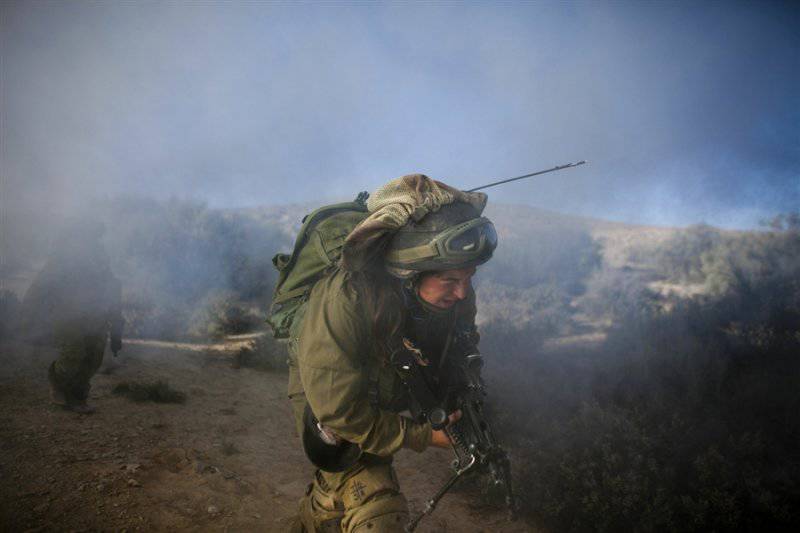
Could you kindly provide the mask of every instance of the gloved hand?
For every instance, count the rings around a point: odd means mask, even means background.
[[[431,445],[436,447],[445,448],[451,448],[451,441],[445,430],[433,430],[431,436]],[[448,426],[454,423],[460,419],[462,415],[462,413],[460,409],[449,415],[447,424]]]

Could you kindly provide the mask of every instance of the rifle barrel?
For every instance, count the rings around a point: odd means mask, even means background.
[[[495,182],[468,190],[467,192],[474,192],[491,187],[502,184],[539,175],[551,172],[582,165],[586,163],[585,159],[577,162],[557,166],[552,168],[531,173],[516,177],[506,179]]]

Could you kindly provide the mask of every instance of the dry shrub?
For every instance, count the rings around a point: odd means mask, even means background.
[[[287,355],[285,346],[278,342],[268,335],[261,335],[253,340],[247,347],[243,347],[236,353],[233,363],[233,368],[250,368],[261,371],[284,371],[288,369],[287,364]]]
[[[157,403],[174,403],[183,404],[186,400],[186,394],[171,387],[167,381],[158,380],[154,382],[123,382],[118,384],[113,388],[112,394],[124,396],[136,402],[144,402],[149,401]]]

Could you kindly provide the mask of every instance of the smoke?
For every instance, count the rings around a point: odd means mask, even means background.
[[[541,3],[515,6],[466,5],[330,5],[151,3],[134,5],[93,3],[9,2],[2,6],[3,141],[2,146],[3,194],[6,209],[20,206],[48,213],[80,210],[121,193],[204,201],[215,207],[315,201],[354,194],[409,171],[421,171],[464,187],[576,159],[589,159],[590,166],[492,192],[494,201],[520,201],[574,213],[645,223],[684,224],[702,221],[732,226],[751,226],[760,218],[798,205],[799,129],[798,10],[792,3],[746,4]]]
[[[143,241],[141,228],[183,235],[174,224],[150,224],[148,216],[177,217],[199,205],[211,208],[322,203],[373,188],[395,176],[418,170],[463,188],[585,157],[590,165],[491,190],[492,202],[516,202],[595,217],[655,224],[683,224],[702,221],[733,227],[752,227],[758,220],[800,205],[799,78],[796,71],[798,10],[792,4],[726,5],[553,3],[512,6],[474,5],[327,5],[261,4],[5,2],[0,8],[2,219],[2,286],[16,291],[26,268],[34,271],[58,228],[71,214],[94,215],[105,221],[116,258],[126,257],[128,239]],[[227,290],[232,265],[219,255],[199,254],[211,264],[183,268],[179,256],[164,265],[205,287]],[[202,249],[229,232],[221,214],[202,214],[186,223],[213,223],[223,234],[185,239]],[[154,199],[154,215],[121,216],[113,210],[129,201],[120,198]],[[235,237],[245,247],[265,244],[257,239]],[[257,250],[258,269],[269,262],[266,252]],[[252,222],[242,222],[229,231],[244,231]]]
[[[671,232],[671,238],[650,241],[642,230],[619,251],[606,238],[602,264],[582,271],[575,256],[593,254],[592,246],[556,225],[541,230],[543,240],[563,240],[563,249],[549,251],[550,279],[537,270],[538,256],[527,257],[520,247],[498,251],[500,263],[525,262],[530,273],[526,280],[515,279],[513,269],[504,269],[508,285],[492,278],[477,289],[482,313],[481,350],[487,361],[485,374],[503,442],[511,449],[521,501],[539,526],[549,530],[683,530],[688,522],[695,529],[790,529],[800,521],[794,490],[800,471],[793,456],[800,425],[797,394],[800,315],[800,234],[797,215],[775,219],[772,232],[729,232],[702,225]],[[563,281],[581,280],[580,290],[563,300]],[[625,257],[624,265],[611,265],[610,256]]]
[[[373,188],[395,176],[418,170],[463,188],[585,158],[590,165],[491,190],[492,205],[515,203],[606,219],[669,225],[702,222],[741,229],[800,205],[800,75],[798,69],[800,10],[793,3],[593,3],[361,5],[5,2],[0,7],[0,142],[2,207],[0,291],[29,278],[61,221],[79,212],[105,221],[107,248],[116,274],[124,280],[128,335],[171,337],[229,333],[260,319],[275,275],[269,257],[286,246],[305,207],[231,213],[217,208],[322,203]],[[551,486],[549,508],[537,506],[556,531],[593,524],[612,515],[583,505],[597,501],[619,511],[632,500],[637,507],[624,519],[636,522],[666,492],[665,522],[637,522],[657,530],[691,522],[722,530],[725,508],[701,517],[706,500],[691,500],[718,487],[678,490],[705,479],[728,479],[710,467],[714,449],[747,472],[729,443],[748,436],[736,431],[703,437],[684,457],[671,458],[682,437],[719,418],[703,413],[704,400],[672,408],[682,398],[710,398],[730,422],[749,404],[748,431],[759,432],[758,417],[777,401],[783,412],[795,413],[797,326],[797,235],[727,235],[724,246],[692,252],[693,275],[723,294],[671,309],[653,293],[651,277],[675,251],[706,241],[691,238],[657,254],[638,251],[651,265],[626,257],[623,269],[598,270],[599,249],[589,221],[569,222],[506,206],[491,213],[506,244],[478,276],[485,354],[498,354],[486,374],[526,403],[518,407],[513,434],[539,440],[541,453],[529,501],[541,502]],[[580,484],[606,462],[597,478],[614,482],[587,495]],[[740,389],[759,401],[733,401],[723,385],[753,379]],[[769,500],[733,479],[733,499]],[[778,397],[757,373],[767,363],[766,376],[784,377]],[[2,315],[14,316],[18,303],[0,292]],[[779,467],[756,464],[767,488]],[[610,456],[583,460],[585,451],[610,450]],[[640,456],[665,469],[648,474]],[[631,523],[605,523],[609,530],[632,529]],[[788,432],[771,424],[764,428],[783,439]],[[686,418],[667,428],[675,411]],[[642,483],[615,483],[629,474]],[[596,339],[603,328],[611,330],[605,341]],[[612,446],[591,440],[606,435]],[[751,457],[766,456],[756,445]]]

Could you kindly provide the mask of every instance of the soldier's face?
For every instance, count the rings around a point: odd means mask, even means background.
[[[475,267],[464,269],[458,269],[427,273],[421,277],[418,287],[419,296],[426,302],[438,308],[447,309],[467,297],[471,288],[471,280],[476,271]]]

